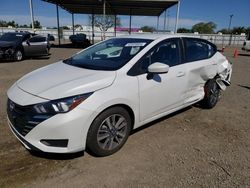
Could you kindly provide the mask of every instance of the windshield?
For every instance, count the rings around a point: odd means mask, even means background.
[[[100,43],[86,50],[85,50],[78,54],[70,58],[63,61],[64,63],[83,68],[98,70],[116,70],[120,68],[124,65],[130,60],[138,53],[153,40],[144,39],[128,38],[113,38],[115,39],[110,39]]]
[[[0,37],[0,41],[6,41],[10,42],[22,40],[23,36],[22,34],[12,33],[5,33]]]

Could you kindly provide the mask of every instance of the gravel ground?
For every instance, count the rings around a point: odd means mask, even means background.
[[[80,49],[52,48],[50,58],[28,59],[22,62],[0,62],[0,184],[0,188],[9,187],[172,187],[250,187],[250,71],[250,53],[240,55],[236,60],[232,57],[233,49],[227,49],[225,54],[234,64],[232,80],[232,86],[222,93],[221,99],[215,108],[211,110],[206,110],[193,106],[149,124],[132,134],[123,148],[117,153],[111,156],[103,158],[95,158],[86,152],[73,155],[62,155],[32,154],[23,147],[10,131],[6,122],[6,91],[18,78],[33,70],[69,56]]]

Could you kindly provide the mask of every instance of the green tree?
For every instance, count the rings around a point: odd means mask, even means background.
[[[79,28],[81,30],[84,28],[79,24],[74,25],[75,28]]]
[[[234,27],[231,32],[233,33],[231,34],[237,34],[246,33],[247,31],[248,30],[244,27]]]
[[[39,21],[37,20],[35,20],[34,23],[34,28],[41,29],[39,28],[43,28],[42,27]],[[32,24],[30,24],[30,27],[32,27]]]
[[[113,15],[106,15],[105,17],[105,21],[103,21],[103,15],[94,15],[94,26],[98,28],[102,31],[106,31],[110,28],[111,28],[115,26],[115,16]],[[117,17],[116,22],[116,26],[121,26],[121,22],[119,17]],[[89,24],[92,25],[92,17],[90,14],[89,19]]]
[[[15,21],[11,20],[13,21],[3,22],[7,24],[3,27],[13,26],[11,27],[18,27],[18,25]]]
[[[68,30],[71,29],[67,26],[66,26],[61,27],[65,30]]]
[[[7,22],[2,20],[0,20],[0,27],[7,27]]]
[[[217,31],[218,34],[219,32],[223,34],[230,34],[231,32],[227,29],[223,28],[223,29]]]
[[[153,27],[149,26],[144,26],[139,29],[142,30],[144,32],[153,32],[157,30]]]
[[[216,29],[217,25],[215,23],[211,22],[203,23],[205,22],[201,22],[196,24],[192,27],[192,31],[194,32],[198,32],[202,34],[213,34],[215,29]]]
[[[177,31],[177,33],[192,33],[192,30],[191,29],[183,28],[179,28]]]

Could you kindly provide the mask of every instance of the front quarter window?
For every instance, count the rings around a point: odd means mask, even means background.
[[[100,43],[83,51],[68,59],[64,60],[64,63],[83,68],[98,70],[116,70],[122,67],[151,42],[152,40],[147,39],[127,38],[113,38],[115,39],[110,39]]]

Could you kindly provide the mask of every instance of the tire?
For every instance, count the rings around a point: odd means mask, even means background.
[[[46,55],[49,56],[50,55],[49,50],[50,52],[50,48],[48,46],[46,49]]]
[[[24,57],[24,54],[22,50],[18,49],[17,49],[14,54],[14,60],[17,61],[22,61]]]
[[[99,157],[107,156],[112,154],[118,151],[125,143],[126,142],[131,130],[132,125],[131,124],[131,118],[128,112],[124,108],[120,107],[113,107],[104,111],[99,115],[96,118],[91,125],[87,136],[87,148],[92,155]]]
[[[205,85],[204,89],[205,93],[205,97],[204,98],[201,102],[202,106],[207,109],[210,109],[214,107],[217,103],[219,99],[220,93],[220,89],[218,85],[215,80],[216,79],[211,79],[213,80],[209,80]]]

